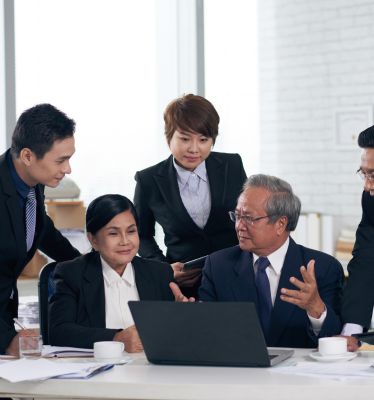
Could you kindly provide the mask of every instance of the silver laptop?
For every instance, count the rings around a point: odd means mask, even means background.
[[[160,301],[130,301],[129,305],[136,327],[141,338],[146,356],[149,362],[156,364],[179,365],[190,365],[252,367],[270,367],[290,357],[295,352],[290,349],[268,350],[265,341],[254,304],[246,302],[207,302],[183,303]]]

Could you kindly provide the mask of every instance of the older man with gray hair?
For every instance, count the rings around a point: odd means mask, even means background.
[[[343,271],[339,262],[330,255],[296,244],[289,234],[296,228],[302,204],[288,183],[276,177],[260,174],[249,177],[245,183],[235,209],[228,214],[235,224],[239,245],[212,253],[207,259],[203,271],[202,283],[199,290],[199,296],[202,301],[238,301],[255,303],[266,341],[268,346],[297,347],[316,347],[318,338],[339,334],[341,329],[341,322],[339,314],[341,294],[343,282]],[[177,299],[187,301],[179,298],[181,294],[175,284],[170,284]]]

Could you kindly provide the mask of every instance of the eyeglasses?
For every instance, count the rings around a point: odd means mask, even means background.
[[[243,220],[246,225],[248,225],[253,226],[255,222],[260,220],[263,219],[272,217],[272,215],[268,215],[257,217],[253,217],[246,215],[241,215],[237,213],[234,211],[229,211],[229,215],[232,222],[233,221],[235,223],[240,222],[238,221]]]
[[[373,182],[374,180],[374,172],[366,173],[359,168],[356,172],[361,179],[363,180],[367,180],[371,182]]]

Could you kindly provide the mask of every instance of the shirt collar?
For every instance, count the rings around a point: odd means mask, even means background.
[[[288,237],[281,247],[280,247],[275,251],[267,256],[268,259],[271,266],[277,275],[280,275],[284,262],[285,258],[289,245],[289,237]],[[253,263],[255,263],[259,257],[257,254],[253,253]]]
[[[121,281],[121,280],[125,281],[128,285],[132,287],[135,286],[135,277],[133,268],[132,263],[128,263],[122,276],[119,275],[114,269],[110,267],[108,263],[100,256],[101,261],[104,280],[107,284],[107,285],[112,286],[117,282]]]
[[[186,185],[191,174],[193,173],[196,175],[205,182],[207,182],[207,174],[205,160],[196,167],[194,171],[190,171],[185,169],[177,164],[174,157],[173,158],[173,164],[176,170],[177,176],[177,178],[179,182],[182,186],[183,187]]]
[[[19,176],[14,166],[14,165],[10,151],[7,155],[7,161],[11,176],[17,191],[20,196],[24,199],[26,199],[30,191],[30,186],[27,185]]]

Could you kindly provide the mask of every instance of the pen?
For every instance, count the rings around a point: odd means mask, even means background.
[[[24,329],[28,329],[16,318],[13,318],[14,323],[19,327],[24,330]]]

